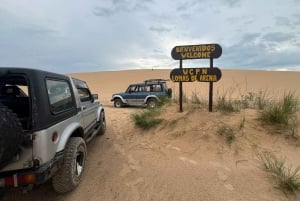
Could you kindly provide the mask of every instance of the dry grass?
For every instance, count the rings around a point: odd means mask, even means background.
[[[300,167],[293,169],[292,168],[287,166],[284,159],[279,159],[274,155],[268,152],[265,152],[257,154],[258,158],[262,164],[262,166],[263,170],[267,172],[274,180],[277,186],[278,187],[285,192],[289,191],[290,192],[295,192],[300,190],[300,177],[299,173]]]

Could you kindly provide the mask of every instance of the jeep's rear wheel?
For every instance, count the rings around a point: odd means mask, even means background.
[[[149,108],[155,108],[157,105],[157,100],[153,98],[150,98],[147,102],[148,109]]]
[[[122,100],[118,98],[114,100],[114,106],[117,108],[121,108],[123,106],[123,102],[121,101]]]
[[[74,137],[69,139],[69,141],[66,146],[64,156],[63,162],[61,167],[53,178],[52,182],[54,190],[57,192],[62,193],[68,192],[74,189],[80,182],[84,171],[87,153],[86,145],[83,139],[79,137]]]
[[[23,136],[22,127],[20,122],[16,114],[14,113],[4,105],[0,104],[0,157],[0,168],[1,168],[7,164],[16,155],[19,150],[22,143]]]

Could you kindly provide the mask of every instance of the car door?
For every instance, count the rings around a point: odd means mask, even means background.
[[[94,124],[96,120],[95,106],[96,107],[97,107],[93,102],[91,94],[88,88],[77,88],[80,97],[81,107],[81,112],[85,128],[85,130],[89,130]]]
[[[124,99],[127,104],[132,105],[140,105],[144,103],[144,98],[145,100],[146,95],[143,89],[144,87],[140,85],[131,85],[127,90],[124,96]]]

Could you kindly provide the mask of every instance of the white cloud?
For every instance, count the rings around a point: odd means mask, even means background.
[[[223,47],[223,55],[214,62],[220,68],[231,68],[300,69],[300,58],[297,56],[300,50],[300,19],[299,15],[300,1],[288,0],[283,3],[278,0],[254,1],[228,0],[187,0],[183,1],[175,0],[105,0],[101,1],[91,0],[68,0],[64,1],[56,0],[49,1],[43,0],[1,0],[0,9],[0,46],[0,66],[22,66],[35,67],[67,73],[71,72],[90,71],[113,70],[135,68],[173,68],[178,66],[178,61],[173,61],[170,54],[173,46],[182,45],[217,43]],[[186,65],[205,66],[210,62],[199,61],[185,61]]]

